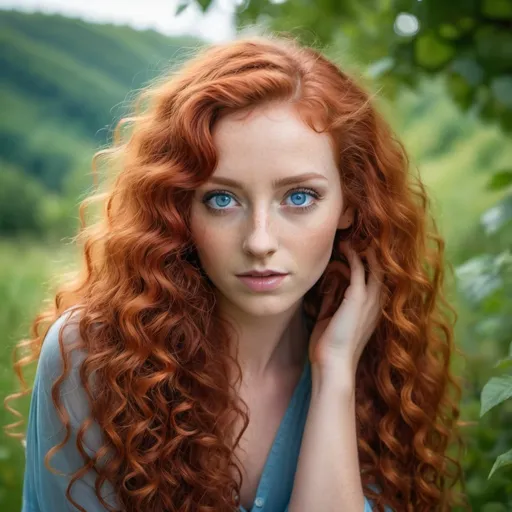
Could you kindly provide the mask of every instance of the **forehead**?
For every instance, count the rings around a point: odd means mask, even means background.
[[[302,120],[293,105],[285,103],[276,103],[224,115],[216,124],[213,131],[213,140],[217,151],[218,161],[214,174],[235,175],[239,178],[255,176],[276,178],[303,172],[316,172],[331,178],[337,171],[330,134],[316,132]]]

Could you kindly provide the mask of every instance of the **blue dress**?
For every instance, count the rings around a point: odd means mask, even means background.
[[[66,498],[65,493],[70,477],[51,473],[44,465],[44,457],[48,450],[64,439],[65,429],[61,424],[50,394],[51,386],[62,371],[62,362],[58,340],[58,333],[67,315],[63,313],[50,328],[43,343],[37,368],[32,393],[28,421],[26,441],[26,463],[24,476],[22,512],[60,512],[77,510]],[[293,485],[300,447],[311,396],[311,371],[308,359],[270,449],[257,490],[256,497],[250,512],[287,512]],[[50,460],[51,467],[70,475],[83,466],[83,460],[76,447],[76,434],[80,425],[89,414],[85,391],[80,384],[79,366],[85,355],[74,349],[71,354],[72,370],[60,388],[61,402],[68,412],[72,429],[70,439]],[[72,498],[89,512],[106,512],[96,496],[94,486],[96,475],[91,469],[86,475],[74,483],[71,489]],[[92,456],[103,443],[101,431],[97,424],[93,423],[84,436],[85,451]],[[111,485],[105,483],[101,491],[102,497],[113,507],[120,508]],[[66,329],[65,340],[72,339],[73,326]],[[365,498],[364,512],[372,512],[370,501]],[[240,512],[248,512],[244,507],[240,505]]]

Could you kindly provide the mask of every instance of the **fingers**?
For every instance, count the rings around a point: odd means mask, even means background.
[[[340,241],[340,247],[349,262],[349,268],[345,263],[338,261],[331,261],[329,264],[329,273],[326,277],[329,282],[329,276],[335,268],[349,281],[350,285],[345,294],[345,298],[349,298],[355,295],[364,300],[373,299],[378,300],[381,294],[384,272],[382,267],[377,260],[374,247],[370,246],[366,249],[365,254],[369,264],[369,270],[368,283],[365,282],[365,269],[361,258],[358,254],[351,246],[349,241]],[[334,299],[332,292],[332,287],[328,282],[324,294],[328,297],[323,302],[321,310],[325,310],[330,307]]]
[[[377,259],[374,248],[370,247],[368,250],[367,257],[370,268],[367,289],[368,296],[372,304],[372,309],[374,312],[374,325],[377,325],[382,313],[383,303],[383,292],[384,270]]]
[[[370,269],[367,288],[370,297],[378,299],[380,296],[382,288],[384,274],[384,270],[380,264],[377,260],[374,247],[370,246],[367,253],[367,258],[369,263]]]
[[[370,245],[365,252],[369,265],[369,271],[368,284],[365,283],[365,271],[364,266],[360,257],[350,245],[349,241],[344,241],[339,244],[346,255],[350,265],[351,275],[350,279],[351,283],[357,290],[365,291],[368,297],[373,298],[378,298],[381,292],[384,272],[382,267],[377,260],[374,247]]]
[[[350,284],[351,288],[357,290],[361,293],[365,290],[366,286],[365,279],[365,272],[363,264],[361,260],[356,252],[350,245],[348,241],[340,241],[340,246],[344,253],[347,257],[350,267]]]

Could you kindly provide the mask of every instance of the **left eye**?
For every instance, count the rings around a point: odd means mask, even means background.
[[[302,202],[306,196],[314,196],[312,195],[314,194],[303,191],[299,191],[301,192],[295,192],[291,193],[289,197],[298,196],[299,198],[299,202],[303,203]],[[305,205],[301,204],[293,203],[297,206],[303,206]]]

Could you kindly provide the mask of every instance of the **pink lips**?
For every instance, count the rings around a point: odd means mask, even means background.
[[[251,290],[256,291],[267,291],[275,289],[280,286],[283,281],[289,274],[282,274],[280,275],[258,276],[250,276],[246,275],[238,276],[241,281],[248,286]]]

